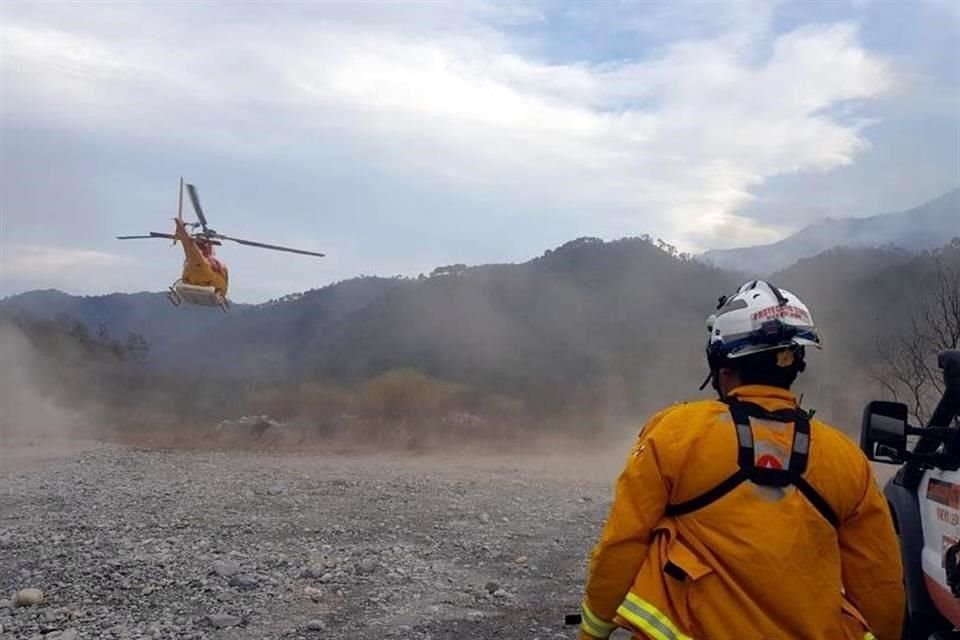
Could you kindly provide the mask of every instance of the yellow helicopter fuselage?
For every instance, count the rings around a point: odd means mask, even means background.
[[[188,231],[184,222],[178,218],[176,224],[175,237],[182,245],[185,256],[181,279],[184,283],[197,286],[213,287],[223,299],[227,299],[229,276],[227,266],[215,257],[212,243],[206,242],[204,247],[200,245],[201,241],[196,240]]]

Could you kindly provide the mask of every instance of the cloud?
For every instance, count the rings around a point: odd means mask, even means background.
[[[44,277],[53,276],[65,276],[81,272],[85,275],[91,275],[96,271],[121,267],[130,262],[126,257],[99,251],[70,248],[32,245],[3,246],[0,255],[0,273],[6,278],[15,278],[33,275]]]
[[[477,206],[449,207],[451,192],[467,203],[486,202],[490,213],[535,229],[546,226],[618,236],[648,232],[692,250],[773,239],[785,229],[737,214],[758,187],[775,176],[828,171],[851,164],[866,148],[867,106],[896,88],[898,73],[886,60],[863,47],[855,23],[808,24],[777,34],[770,23],[774,5],[747,12],[741,4],[722,5],[708,21],[687,5],[635,12],[636,20],[626,26],[638,39],[657,32],[657,46],[631,58],[561,60],[538,54],[532,40],[549,38],[549,18],[536,4],[469,3],[389,4],[390,11],[373,11],[363,4],[288,5],[289,11],[264,13],[255,5],[225,9],[209,4],[25,7],[5,8],[0,32],[3,121],[61,127],[136,140],[147,148],[181,148],[184,154],[212,154],[225,163],[259,162],[356,176],[381,175],[382,189],[399,188],[386,202],[407,202],[412,194],[442,193],[443,211],[414,203],[402,210],[412,223],[464,228],[463,215],[476,215]],[[530,247],[544,248],[545,241],[531,236]]]
[[[128,286],[134,262],[127,257],[99,251],[53,246],[29,245],[13,245],[3,242],[0,246],[0,297],[9,295],[32,288],[55,288],[75,292],[107,292]]]

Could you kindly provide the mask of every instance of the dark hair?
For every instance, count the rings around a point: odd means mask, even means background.
[[[803,346],[787,349],[772,350],[733,359],[725,359],[721,367],[732,369],[736,371],[743,385],[753,384],[773,386],[785,389],[790,389],[800,372],[805,369],[804,352]],[[793,362],[785,366],[781,366],[784,361],[783,353],[793,350]]]

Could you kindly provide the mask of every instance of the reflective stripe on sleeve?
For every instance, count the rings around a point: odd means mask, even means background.
[[[668,617],[658,610],[653,605],[629,592],[626,598],[618,609],[616,613],[655,640],[693,640],[688,636],[682,633],[672,622]]]
[[[592,612],[584,600],[581,606],[582,617],[581,624],[581,629],[589,635],[602,640],[608,638],[617,625],[605,621]]]

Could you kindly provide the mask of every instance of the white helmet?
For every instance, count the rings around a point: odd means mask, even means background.
[[[781,349],[792,346],[803,347],[810,346],[821,348],[821,341],[808,308],[800,299],[790,292],[776,287],[764,281],[755,280],[743,284],[733,296],[721,298],[717,312],[709,317],[707,321],[709,335],[707,347],[707,354],[712,368],[723,359],[733,359],[765,351]]]

